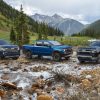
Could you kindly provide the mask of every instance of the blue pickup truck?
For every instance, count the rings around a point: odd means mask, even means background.
[[[89,46],[85,47],[82,47],[78,48],[77,53],[78,60],[82,63],[85,62],[90,61],[100,63],[100,41],[93,41],[95,42],[91,42]]]
[[[7,42],[8,41],[0,40],[0,56],[1,60],[3,58],[12,58],[17,59],[20,55],[20,51],[18,46],[17,45],[13,45]]]
[[[72,53],[72,47],[67,45],[63,45],[57,41],[47,40],[40,40],[36,41],[34,45],[23,45],[23,52],[26,56],[28,59],[32,58],[32,55],[38,55],[38,57],[45,56],[52,56],[54,61],[60,61],[62,57],[65,57],[66,59],[70,58],[70,57]]]

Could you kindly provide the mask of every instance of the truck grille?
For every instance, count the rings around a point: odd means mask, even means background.
[[[17,52],[18,50],[18,48],[8,48],[7,47],[6,52]]]
[[[76,54],[81,55],[85,55],[88,56],[92,54],[89,52],[79,52]]]

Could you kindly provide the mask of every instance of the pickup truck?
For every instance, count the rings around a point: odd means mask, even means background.
[[[20,55],[20,51],[18,46],[17,45],[13,45],[4,40],[0,40],[0,56],[1,60],[3,58],[12,58],[17,59]]]
[[[47,40],[39,40],[34,42],[36,43],[33,45],[23,45],[23,52],[26,56],[28,58],[32,58],[32,55],[38,55],[38,57],[45,56],[52,56],[54,61],[60,61],[62,57],[65,57],[66,59],[70,58],[70,57],[72,53],[72,47],[67,45],[63,45],[57,41]]]
[[[100,63],[100,41],[94,41],[93,43],[92,41],[88,47],[82,47],[78,48],[77,54],[78,60],[82,63],[83,62],[90,61]]]

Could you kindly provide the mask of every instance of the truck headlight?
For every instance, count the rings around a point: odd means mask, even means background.
[[[66,51],[66,49],[62,49],[64,50],[65,53]]]
[[[1,46],[0,51],[6,51],[6,48],[2,48]]]
[[[96,53],[98,51],[94,50],[93,49],[92,53]]]
[[[20,50],[19,46],[17,49],[18,50]]]

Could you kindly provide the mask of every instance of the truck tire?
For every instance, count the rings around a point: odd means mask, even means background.
[[[71,58],[69,57],[65,57],[66,60],[69,60]]]
[[[12,59],[16,60],[20,57],[15,57]]]
[[[38,59],[41,59],[43,57],[40,55],[38,55]]]
[[[97,63],[99,63],[100,65],[100,53],[98,56]]]
[[[79,63],[84,63],[86,61],[80,60],[79,59]]]
[[[26,51],[25,54],[26,58],[31,59],[32,59],[32,55],[31,51]]]
[[[61,54],[58,52],[54,52],[53,55],[53,60],[56,61],[60,61],[61,59]]]
[[[5,57],[3,56],[1,57],[0,58],[2,60],[4,60]]]

